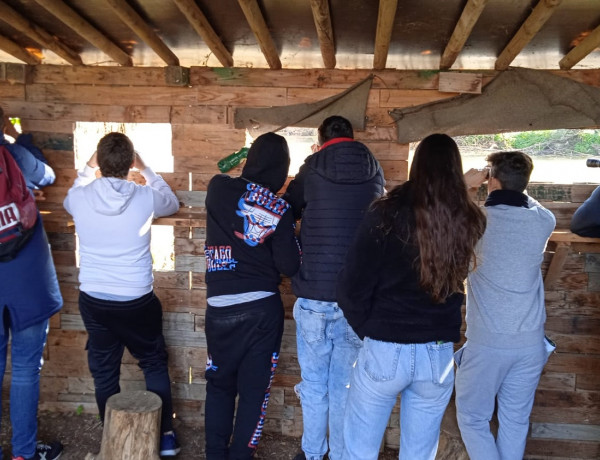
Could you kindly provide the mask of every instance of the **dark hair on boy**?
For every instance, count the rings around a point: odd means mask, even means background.
[[[4,111],[1,105],[0,106],[0,131],[4,129],[5,122],[4,118],[5,116]]]
[[[532,159],[525,153],[518,151],[511,151],[507,152],[498,152],[488,155],[486,159],[490,165],[490,176],[498,180],[504,190],[523,192],[527,187],[533,167]]]
[[[127,176],[129,171],[135,160],[135,153],[133,145],[130,139],[124,134],[116,132],[112,132],[104,136],[99,142],[97,146],[97,160],[101,173],[103,177],[112,177],[123,178]]]
[[[318,129],[319,144],[321,145],[335,138],[354,138],[352,125],[348,120],[340,116],[331,116],[324,120]]]

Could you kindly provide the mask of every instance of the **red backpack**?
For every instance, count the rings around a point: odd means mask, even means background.
[[[34,197],[28,189],[23,175],[15,160],[5,146],[0,145],[0,263],[12,260],[33,234],[38,213]]]

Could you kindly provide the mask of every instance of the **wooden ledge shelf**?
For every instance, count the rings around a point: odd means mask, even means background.
[[[596,238],[584,237],[577,235],[573,233],[568,230],[561,229],[553,231],[549,241],[559,242],[564,243],[585,243],[600,244],[600,238]]]
[[[565,229],[558,229],[551,234],[549,241],[555,243],[556,247],[544,279],[545,290],[550,290],[560,275],[569,253],[573,250],[584,252],[600,252],[600,238],[583,237],[576,235]],[[173,215],[156,219],[153,224],[180,227],[202,228],[206,226],[206,211],[204,207],[184,207]],[[47,231],[61,233],[75,233],[74,223],[70,215],[62,208],[44,209],[40,211]]]
[[[551,289],[561,273],[565,262],[574,245],[575,246],[581,246],[585,245],[586,247],[595,246],[594,252],[600,252],[600,238],[596,238],[582,237],[572,233],[570,230],[559,229],[554,231],[548,240],[557,244],[544,279],[544,286],[546,290]]]
[[[173,215],[159,218],[154,221],[152,225],[168,225],[176,227],[205,227],[206,213],[204,208],[194,208],[186,207],[181,209]],[[73,233],[75,229],[73,220],[70,214],[63,208],[46,208],[40,209],[46,230],[52,232]]]

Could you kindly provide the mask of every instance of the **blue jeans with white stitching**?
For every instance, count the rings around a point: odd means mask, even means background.
[[[352,367],[363,343],[350,327],[337,303],[298,298],[294,307],[294,316],[297,328],[297,348],[302,380],[294,389],[300,398],[303,414],[303,427],[302,448],[307,460],[321,460],[328,450],[327,433],[329,429],[329,460],[337,460],[341,458],[343,447],[343,420]]]
[[[366,336],[352,375],[351,385],[345,412],[343,460],[377,460],[380,447],[389,418],[399,394],[401,394],[400,421],[400,447],[399,458],[415,460],[433,460],[436,455],[442,418],[452,394],[454,380],[453,357],[453,343],[403,344],[373,340]]]

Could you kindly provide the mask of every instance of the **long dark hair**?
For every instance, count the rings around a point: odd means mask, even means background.
[[[382,227],[385,232],[406,235],[400,228],[406,229],[407,222],[398,222],[396,217],[399,206],[408,206],[414,215],[414,228],[410,233],[410,241],[418,247],[419,256],[415,261],[415,268],[419,271],[421,288],[430,294],[434,302],[441,303],[451,294],[463,291],[463,284],[468,272],[469,264],[474,258],[474,247],[485,231],[486,220],[484,214],[469,197],[463,175],[461,157],[457,146],[451,137],[444,134],[432,134],[421,141],[415,152],[409,175],[409,182],[397,187],[374,205],[382,211],[383,221]]]

